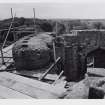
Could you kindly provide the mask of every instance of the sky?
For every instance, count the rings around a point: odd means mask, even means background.
[[[0,3],[0,19],[4,19],[12,17],[11,16],[10,8],[13,8],[13,13],[15,14],[16,12],[16,16],[19,17],[23,17],[32,18],[33,16],[33,8],[35,8],[35,12],[36,18],[41,18],[48,19],[55,18],[74,19],[105,19],[105,1],[104,3],[98,2],[92,2],[94,3],[86,2],[68,2],[70,3],[64,2],[40,2],[40,3],[38,2],[34,3],[36,2],[30,3],[32,2],[28,3],[23,3],[19,2],[21,3]]]

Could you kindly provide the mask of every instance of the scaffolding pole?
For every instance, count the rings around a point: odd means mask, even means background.
[[[34,20],[34,26],[35,36],[36,34],[36,30],[35,19],[35,8],[33,8],[34,17],[33,22]]]
[[[56,35],[57,37],[58,29],[58,23],[56,21]]]
[[[54,62],[56,62],[56,53],[55,42],[53,40],[53,48],[54,58]]]
[[[17,39],[15,35],[14,22],[12,26],[13,28],[13,33],[14,41],[18,40]],[[13,16],[13,9],[11,7],[11,15],[12,19],[16,17]]]
[[[68,23],[66,23],[66,34],[70,33],[69,32]]]
[[[3,50],[3,46],[4,47],[8,37],[10,31],[14,20],[14,17],[12,20],[9,28],[5,39],[3,43],[2,48]]]
[[[13,17],[9,28],[5,39],[2,45],[0,50],[1,54],[2,63],[4,66],[5,63],[3,55],[3,49],[7,40],[9,33],[13,24],[14,18],[15,17]],[[11,12],[12,14],[12,10],[11,8]]]
[[[3,54],[2,47],[0,50],[1,54],[2,64],[5,65]]]
[[[56,54],[56,50],[55,41],[53,39],[53,50],[54,58],[54,62],[56,62],[56,57],[57,59]],[[55,29],[56,33],[56,36],[54,37],[57,37],[58,25],[56,21],[56,31]]]

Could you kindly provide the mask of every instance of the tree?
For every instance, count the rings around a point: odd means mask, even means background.
[[[24,25],[25,19],[26,18],[22,17],[19,19],[19,24],[22,25]]]
[[[97,23],[93,23],[93,27],[96,29],[102,29],[104,27],[102,23],[100,22],[95,22]]]
[[[45,23],[40,24],[41,29],[46,32],[52,32],[53,28],[51,24],[47,22],[43,22]]]

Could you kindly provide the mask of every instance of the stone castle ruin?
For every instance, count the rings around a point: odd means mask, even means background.
[[[63,63],[61,64],[63,65],[62,68],[64,70],[64,74],[66,77],[67,81],[78,81],[84,78],[84,76],[87,71],[87,66],[91,64],[91,62],[94,58],[94,65],[93,63],[94,68],[105,68],[105,58],[104,60],[105,54],[105,30],[75,30],[70,34],[66,34],[60,37],[56,37],[55,41],[56,40],[58,40],[58,43],[56,43],[56,53],[57,57],[61,57]],[[46,34],[42,34],[38,36],[34,36],[32,35],[28,37],[25,37],[20,40],[16,42],[13,48],[13,55],[15,63],[16,68],[19,69],[34,69],[41,68],[49,64],[50,61],[53,60],[53,54],[52,41],[54,37],[51,36]]]
[[[78,30],[76,31],[77,30],[73,31],[73,34],[64,35],[65,43],[65,68],[64,66],[65,75],[67,76],[67,80],[70,81],[74,81],[79,80],[85,77],[84,76],[84,75],[87,71],[87,62],[88,64],[87,58],[92,57],[90,56],[94,57],[94,68],[105,68],[105,30]]]

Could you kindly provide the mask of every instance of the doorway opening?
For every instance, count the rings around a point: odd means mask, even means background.
[[[86,58],[87,64],[87,68],[91,68],[89,67],[94,68],[105,68],[105,50],[100,48],[99,48],[95,50],[90,52],[91,53],[88,53]]]

